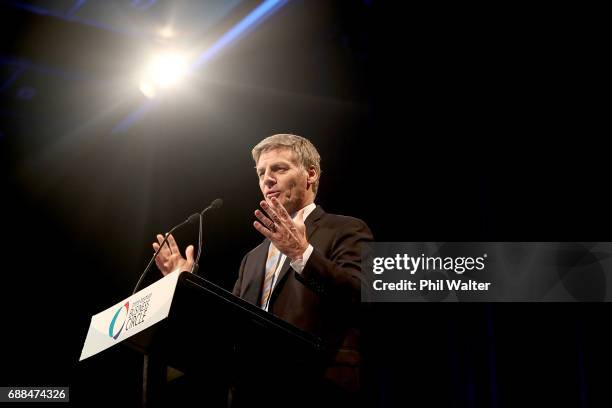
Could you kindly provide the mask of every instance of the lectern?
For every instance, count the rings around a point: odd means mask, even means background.
[[[314,378],[323,370],[327,353],[323,341],[319,338],[301,330],[249,303],[205,279],[187,272],[176,272],[168,275],[92,318],[81,356],[81,360],[92,357],[117,343],[128,346],[143,354],[143,405],[149,407],[162,405],[166,398],[168,371],[182,373],[196,381],[203,401],[209,402],[208,406],[226,405],[229,387],[236,386],[248,394],[251,386],[260,388],[262,380],[280,387],[286,383],[306,385],[309,378]],[[252,391],[260,395],[265,402],[266,397],[259,391]]]

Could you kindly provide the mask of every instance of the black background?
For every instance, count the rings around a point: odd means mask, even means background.
[[[110,134],[113,127],[143,101],[136,91],[118,91],[133,60],[134,41],[118,34],[2,6],[2,54],[87,74],[87,78],[58,89],[42,83],[33,108],[3,90],[0,129],[3,245],[2,264],[2,362],[0,385],[70,385],[74,404],[108,401],[138,402],[138,361],[128,349],[107,350],[105,358],[77,363],[90,316],[127,297],[150,256],[153,234],[165,230],[220,196],[226,205],[206,221],[202,274],[225,287],[232,286],[242,255],[262,239],[250,225],[260,196],[249,151],[263,137],[284,131],[308,137],[321,151],[323,173],[317,202],[328,211],[364,218],[378,241],[563,241],[607,241],[611,224],[606,141],[610,129],[604,122],[603,65],[597,11],[560,5],[487,4],[411,6],[375,1],[332,2],[293,1],[208,65],[193,81],[191,92],[167,98],[124,134]],[[376,406],[512,407],[536,404],[551,406],[610,406],[606,385],[610,359],[608,327],[609,304],[376,304],[368,344],[371,379]],[[177,234],[182,246],[195,241],[196,231],[187,229]]]

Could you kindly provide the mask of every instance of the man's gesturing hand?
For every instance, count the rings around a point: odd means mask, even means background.
[[[194,263],[194,257],[193,259],[194,249],[193,244],[187,247],[185,252],[187,259],[183,258],[180,252],[175,240],[171,234],[168,238],[167,242],[159,253],[155,261],[157,266],[164,276],[176,270],[183,271],[191,271]],[[161,243],[163,242],[164,236],[159,233],[156,237],[158,242],[152,244],[155,251],[159,249]]]
[[[306,235],[306,230],[303,218],[303,209],[299,211],[294,222],[280,202],[273,196],[271,202],[261,201],[260,204],[266,214],[259,210],[255,210],[255,215],[260,221],[254,221],[254,227],[274,244],[279,251],[287,256],[293,261],[301,258],[303,254],[309,246]]]

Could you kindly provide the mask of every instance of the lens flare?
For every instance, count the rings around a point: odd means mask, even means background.
[[[140,89],[143,94],[149,98],[153,98],[158,94],[160,90],[170,88],[175,86],[186,76],[189,65],[186,58],[182,55],[178,53],[163,53],[152,58],[143,75],[140,82]]]

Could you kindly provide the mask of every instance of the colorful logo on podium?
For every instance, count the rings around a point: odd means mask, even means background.
[[[129,307],[129,301],[125,301],[127,302],[121,307],[117,311],[114,315],[110,323],[109,328],[109,336],[116,340],[119,336],[122,331],[126,321],[128,315]],[[118,329],[114,329],[119,326],[118,320],[122,322]],[[124,310],[125,308],[125,313],[120,313]]]

